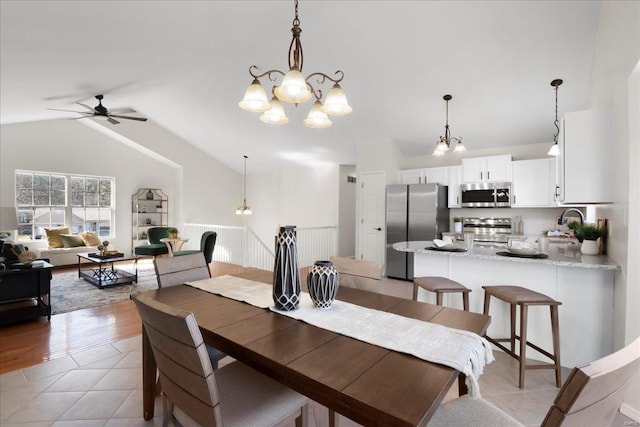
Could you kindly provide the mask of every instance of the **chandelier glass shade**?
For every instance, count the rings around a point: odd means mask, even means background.
[[[258,75],[259,68],[253,64],[249,69],[249,73],[254,79],[245,92],[244,98],[238,104],[240,108],[252,112],[263,112],[259,120],[271,124],[286,124],[289,120],[286,116],[281,101],[291,103],[296,105],[305,103],[315,97],[316,101],[311,108],[307,117],[303,122],[307,126],[313,128],[325,128],[333,125],[328,116],[342,116],[350,113],[353,109],[348,103],[346,95],[339,84],[345,76],[341,70],[336,71],[333,77],[323,73],[316,72],[305,77],[302,72],[303,60],[303,54],[300,36],[302,31],[298,14],[298,0],[294,0],[295,14],[292,30],[293,37],[289,50],[289,69],[286,73],[274,68]],[[273,84],[272,91],[273,97],[270,102],[259,79],[265,78]],[[314,87],[314,85],[323,86],[327,81],[335,83],[327,94],[323,105],[322,101],[323,93],[321,89]],[[281,84],[276,85],[279,76],[281,76]]]
[[[451,137],[450,132],[448,121],[448,102],[452,99],[452,95],[444,95],[443,98],[446,103],[446,118],[445,131],[444,136],[440,136],[439,140],[433,153],[434,156],[441,156],[445,155],[450,148],[452,143],[455,143],[455,147],[453,151],[457,153],[466,151],[466,148],[463,143],[461,138]]]
[[[555,91],[555,119],[554,124],[556,128],[556,132],[554,135],[554,143],[551,147],[547,154],[551,156],[558,156],[559,152],[558,137],[560,132],[559,128],[558,113],[558,88],[564,81],[560,79],[554,79],[550,84],[554,87]]]
[[[237,215],[251,215],[252,213],[251,208],[247,205],[246,198],[246,161],[248,157],[244,154],[244,161],[243,184],[243,203],[237,209],[235,213]]]

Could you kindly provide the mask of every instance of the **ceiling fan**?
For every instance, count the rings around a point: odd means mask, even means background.
[[[95,117],[104,118],[112,124],[116,124],[121,123],[115,118],[140,121],[147,121],[147,118],[142,117],[126,116],[121,114],[135,113],[136,111],[130,108],[122,108],[109,110],[104,106],[102,104],[103,95],[101,94],[94,97],[98,100],[98,105],[94,107],[91,107],[85,104],[78,102],[78,104],[89,110],[90,111],[79,111],[49,108],[49,110],[72,112],[82,114],[84,116],[73,118],[74,119],[79,119],[91,117]]]

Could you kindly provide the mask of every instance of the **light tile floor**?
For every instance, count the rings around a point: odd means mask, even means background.
[[[161,412],[161,398],[156,399],[156,418],[145,422],[142,417],[141,360],[141,338],[138,336],[19,370],[0,375],[0,427],[121,427],[158,426],[162,425]],[[539,426],[558,391],[554,385],[552,371],[527,371],[525,390],[517,389],[517,364],[502,352],[495,352],[496,361],[487,366],[480,380],[483,397],[500,407],[527,426]],[[328,426],[328,410],[315,402],[311,404],[310,427]],[[620,426],[638,425],[620,414],[613,425]],[[343,426],[358,426],[344,417],[339,423]],[[454,385],[445,400],[455,398],[457,389]],[[563,377],[569,373],[565,370]]]

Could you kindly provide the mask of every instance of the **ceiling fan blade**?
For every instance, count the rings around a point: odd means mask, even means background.
[[[78,117],[74,117],[68,119],[70,120],[75,120],[87,118],[94,117],[93,115],[89,114],[87,115]]]
[[[93,112],[94,110],[94,108],[82,103],[78,102],[77,104],[82,106]]]
[[[62,109],[48,108],[48,110],[60,111],[67,112],[71,112],[81,114],[92,114],[87,112],[81,111],[68,110]]]
[[[110,117],[108,117],[107,120],[108,121],[113,124],[119,124],[120,122]]]
[[[118,108],[114,109],[109,109],[109,113],[127,114],[130,113],[136,113],[136,111],[130,108]]]
[[[109,114],[109,117],[117,117],[117,118],[133,120],[140,121],[147,121],[147,118],[133,117],[129,116],[125,116]]]

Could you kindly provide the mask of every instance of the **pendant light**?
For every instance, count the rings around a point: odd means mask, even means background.
[[[247,205],[246,200],[246,161],[248,157],[244,154],[244,162],[243,185],[243,201],[242,205],[238,207],[235,213],[237,215],[251,215],[252,213],[251,208]]]
[[[559,128],[558,113],[558,88],[564,81],[560,79],[556,79],[551,82],[551,86],[553,86],[555,90],[555,119],[554,124],[556,128],[556,132],[554,135],[554,143],[550,149],[547,154],[553,156],[558,156],[559,152],[558,137],[560,132]]]
[[[288,123],[281,101],[291,103],[296,105],[304,103],[315,97],[316,100],[303,123],[309,128],[326,128],[332,124],[328,116],[342,116],[350,113],[353,109],[348,103],[346,96],[339,83],[344,79],[344,73],[340,70],[336,71],[333,78],[324,73],[316,72],[305,77],[302,72],[303,60],[303,54],[300,36],[302,31],[298,14],[298,0],[294,0],[295,12],[291,31],[293,36],[289,49],[289,71],[285,73],[277,69],[272,69],[260,74],[255,73],[260,69],[253,64],[249,69],[249,73],[253,78],[252,83],[246,90],[243,100],[238,103],[239,107],[247,111],[264,113],[258,118],[265,123],[278,125]],[[280,85],[272,87],[273,99],[269,102],[265,91],[259,80],[265,77],[271,82],[275,83],[278,76],[282,76]],[[323,85],[328,81],[334,83],[326,95],[324,104],[322,103],[323,91],[313,85]]]
[[[452,98],[452,96],[447,94],[443,96],[443,100],[445,100],[446,104],[446,118],[445,131],[444,136],[440,136],[440,138],[433,153],[434,156],[443,156],[450,148],[451,143],[454,142],[456,143],[454,150],[454,152],[458,153],[466,151],[466,148],[462,142],[462,138],[450,137],[450,131],[448,121],[448,103]]]

